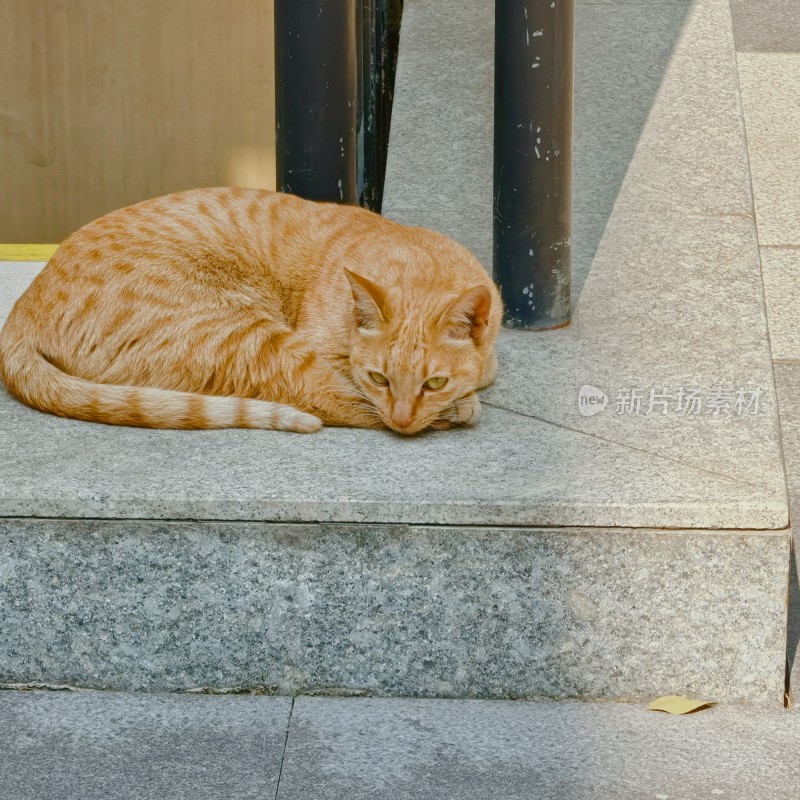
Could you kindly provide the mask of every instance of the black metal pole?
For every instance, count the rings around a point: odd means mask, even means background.
[[[402,0],[360,0],[362,43],[360,56],[361,68],[359,123],[359,195],[361,205],[380,212],[383,192],[399,37],[400,22],[402,14]]]
[[[377,27],[376,0],[359,0],[359,28],[361,35],[361,44],[359,52],[358,132],[358,169],[357,173],[359,204],[372,210],[378,210],[377,186],[374,179],[378,154],[376,135],[376,101],[379,85],[375,75],[379,53],[376,40],[378,33]]]
[[[570,320],[570,249],[571,241],[574,0],[496,0],[495,10],[494,259],[495,277],[499,284],[505,307],[504,323],[507,327],[534,330],[565,326]]]
[[[275,0],[276,104],[276,152],[278,189],[311,199],[358,203],[358,148],[357,125],[359,82],[359,55],[361,33],[358,29],[358,0],[316,0],[312,2],[297,0]]]

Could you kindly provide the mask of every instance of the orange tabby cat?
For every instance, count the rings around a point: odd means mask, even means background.
[[[474,391],[492,382],[496,368],[494,346],[502,315],[499,292],[476,259],[464,248],[433,231],[403,226],[356,207],[309,202],[287,194],[233,188],[192,190],[146,201],[107,215],[69,236],[16,304],[0,334],[0,373],[9,391],[29,406],[63,416],[105,423],[162,428],[261,428],[311,432],[323,424],[390,428],[403,434],[476,422],[481,408]]]

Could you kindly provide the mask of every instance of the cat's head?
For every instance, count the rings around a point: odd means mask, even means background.
[[[492,295],[485,286],[478,285],[457,294],[434,296],[406,291],[398,287],[385,288],[346,269],[354,300],[354,328],[350,356],[353,379],[364,395],[375,407],[386,425],[399,433],[414,434],[427,427],[456,402],[475,390],[483,373],[487,350],[486,338],[492,307]]]

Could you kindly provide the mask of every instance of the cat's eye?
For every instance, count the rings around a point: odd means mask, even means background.
[[[424,384],[424,388],[432,390],[438,390],[443,388],[447,383],[448,379],[443,376],[437,376],[428,379]]]
[[[387,386],[389,382],[388,378],[382,374],[371,370],[368,374],[373,383],[380,386]]]

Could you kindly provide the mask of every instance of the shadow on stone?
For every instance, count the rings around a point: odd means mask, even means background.
[[[797,656],[800,649],[800,586],[798,560],[798,551],[800,551],[800,535],[795,527],[793,538],[794,542],[792,556],[790,563],[788,619],[787,634],[787,672],[789,689],[797,691],[800,686],[800,661]],[[800,517],[800,498],[793,496],[790,501],[791,517],[793,523]]]
[[[641,137],[691,6],[687,5],[604,5],[584,4],[579,1],[576,5],[573,219],[572,306],[576,305]]]

